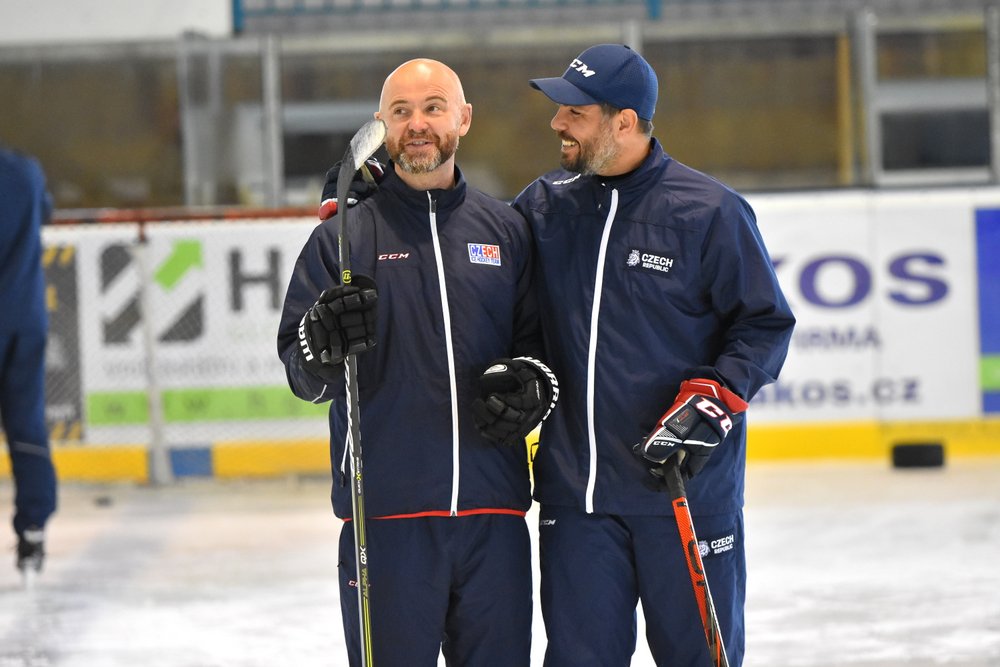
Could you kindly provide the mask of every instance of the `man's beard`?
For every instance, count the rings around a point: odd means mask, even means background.
[[[404,172],[412,174],[422,174],[432,172],[457,153],[459,138],[457,134],[447,136],[442,139],[430,134],[424,135],[411,134],[394,142],[387,141],[386,147],[390,157]],[[434,150],[426,154],[414,157],[408,156],[405,151],[404,141],[414,138],[420,138],[432,141],[434,146]]]
[[[578,142],[578,149],[576,158],[563,157],[561,161],[561,166],[568,171],[580,173],[585,176],[602,174],[617,156],[618,148],[611,135],[609,121],[602,121],[599,132],[593,140],[586,144]]]

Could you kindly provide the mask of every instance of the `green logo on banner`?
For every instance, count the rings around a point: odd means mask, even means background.
[[[160,265],[154,277],[155,281],[166,291],[172,289],[190,269],[203,266],[201,242],[195,240],[175,241],[171,255]]]
[[[321,418],[327,414],[328,406],[324,404],[314,404],[298,399],[285,386],[267,387],[250,387],[164,390],[162,396],[166,423],[183,423],[256,420],[265,419],[306,419]],[[87,421],[95,425],[145,424],[149,417],[147,395],[141,391],[122,392],[92,392],[87,398]]]

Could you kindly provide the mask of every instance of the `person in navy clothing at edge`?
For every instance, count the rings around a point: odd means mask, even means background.
[[[16,567],[28,578],[41,570],[44,559],[45,525],[57,507],[57,484],[45,419],[45,355],[48,327],[42,254],[41,227],[51,219],[52,205],[44,173],[36,159],[0,146],[0,299],[6,314],[0,321],[0,419],[7,442],[15,487],[13,527],[17,537]]]
[[[442,653],[450,666],[525,667],[530,661],[532,586],[530,542],[525,516],[532,499],[524,438],[550,412],[559,392],[556,379],[537,356],[541,350],[538,307],[531,289],[533,246],[528,222],[508,205],[470,187],[454,160],[459,141],[470,129],[472,111],[456,73],[440,62],[420,58],[402,64],[386,78],[376,116],[386,122],[389,163],[376,191],[354,207],[348,221],[353,280],[348,287],[339,286],[337,218],[329,218],[313,231],[294,266],[279,325],[278,348],[292,391],[305,401],[329,401],[334,512],[343,520],[351,517],[343,361],[348,352],[357,353],[361,432],[364,459],[373,663],[381,667],[433,667]],[[340,597],[350,665],[361,661],[352,527],[345,521],[340,537]],[[331,170],[320,215],[325,219],[336,184],[337,167]]]
[[[751,206],[732,189],[670,157],[651,133],[659,86],[653,69],[639,54],[624,45],[602,44],[584,50],[560,76],[529,81],[559,106],[550,124],[561,141],[561,169],[541,176],[516,197],[513,207],[530,220],[536,247],[536,281],[547,362],[562,383],[560,406],[544,424],[534,464],[535,498],[540,504],[541,603],[547,637],[545,667],[615,667],[629,665],[636,641],[635,608],[641,599],[651,654],[660,666],[681,667],[710,665],[706,642],[669,497],[662,479],[661,464],[680,450],[688,494],[730,665],[740,666],[744,652],[745,565],[743,507],[746,446],[744,409],[760,387],[775,380],[785,358],[795,320],[777,282]]]

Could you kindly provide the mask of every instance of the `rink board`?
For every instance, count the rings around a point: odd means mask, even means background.
[[[944,446],[946,459],[1000,456],[1000,419],[964,422],[889,423],[850,424],[842,423],[750,426],[748,434],[748,461],[755,462],[789,460],[879,459],[890,462],[892,447],[901,444],[940,444]],[[288,442],[224,442],[205,447],[176,448],[170,451],[171,472],[177,477],[258,478],[292,475],[329,475],[330,467],[327,440],[297,440]],[[53,454],[59,478],[90,482],[128,481],[149,482],[149,449],[144,446],[56,447]],[[0,461],[0,476],[10,475],[9,460],[4,456]],[[537,446],[536,434],[531,434],[528,445]]]
[[[175,476],[245,477],[328,473],[327,407],[297,400],[288,389],[274,342],[284,289],[299,251],[316,222],[302,219],[273,219],[250,222],[196,222],[73,226],[45,229],[45,258],[52,323],[47,363],[47,413],[56,463],[64,478],[145,480],[149,477],[150,443],[159,443]],[[783,289],[797,318],[795,334],[779,381],[763,388],[750,404],[748,452],[749,459],[885,458],[896,443],[943,443],[949,456],[1000,455],[1000,261],[1000,188],[951,188],[921,191],[843,191],[749,196]],[[8,474],[9,462],[1,460],[0,472]]]

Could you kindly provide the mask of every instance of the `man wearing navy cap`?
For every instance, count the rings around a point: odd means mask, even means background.
[[[534,464],[535,497],[540,503],[541,600],[547,636],[546,667],[629,666],[636,642],[635,609],[641,599],[649,644],[657,664],[678,667],[712,664],[669,496],[654,471],[679,452],[702,554],[730,665],[741,666],[744,650],[745,557],[742,513],[746,447],[744,409],[760,387],[777,379],[795,322],[779,286],[750,205],[732,189],[668,156],[652,133],[659,83],[649,63],[627,46],[601,43],[575,57],[561,77],[534,79],[529,83],[559,105],[550,125],[561,140],[561,168],[538,178],[517,197],[514,205],[532,224],[537,252],[536,283],[549,365],[563,383],[561,402],[544,424]]]

